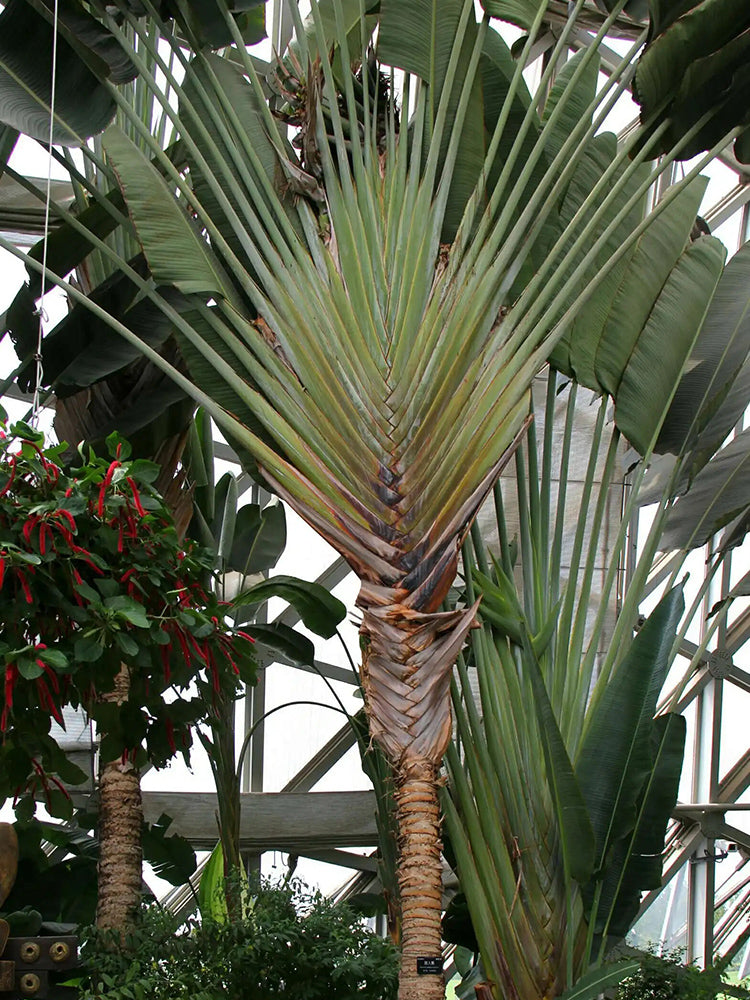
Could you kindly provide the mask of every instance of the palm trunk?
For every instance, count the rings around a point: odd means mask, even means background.
[[[421,613],[400,602],[368,607],[374,591],[363,586],[358,603],[366,608],[361,631],[363,642],[362,678],[372,735],[379,742],[394,769],[399,848],[398,871],[402,931],[399,1000],[443,1000],[445,989],[441,955],[442,874],[439,800],[439,768],[451,733],[450,678],[454,660],[474,619],[475,608],[449,613]],[[393,591],[380,591],[379,598],[396,596]]]
[[[129,759],[106,762],[100,769],[99,784],[99,827],[98,832],[100,852],[98,870],[98,893],[96,923],[100,929],[117,930],[122,937],[133,924],[140,904],[142,879],[142,832],[143,814],[139,771]],[[128,670],[123,667],[117,677],[114,690],[103,700],[122,702],[127,699],[129,684]]]
[[[420,959],[429,958],[440,959],[439,967],[442,971],[441,953],[442,877],[439,801],[436,765],[429,761],[423,760],[413,762],[399,770],[396,780],[397,817],[399,832],[399,886],[402,921],[401,962],[399,1000],[442,1000],[446,988],[442,972],[420,972]]]

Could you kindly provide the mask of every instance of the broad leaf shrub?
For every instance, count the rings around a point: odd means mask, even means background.
[[[704,970],[694,965],[684,964],[684,955],[681,949],[676,949],[661,955],[651,951],[640,956],[641,964],[637,972],[622,983],[616,991],[616,1000],[713,1000],[723,994],[724,978],[727,962],[724,958]],[[740,990],[738,995],[747,995],[744,990]],[[732,992],[737,993],[736,987]]]
[[[186,923],[158,906],[143,908],[135,932],[127,937],[124,949],[112,949],[108,935],[96,931],[83,949],[83,962],[89,978],[79,995],[84,1000],[238,1000],[396,1000],[399,953],[392,942],[369,931],[347,905],[334,903],[294,880],[274,885],[265,880],[255,887],[244,919],[228,922],[189,919]]]
[[[73,809],[64,785],[81,782],[86,775],[67,759],[51,734],[53,720],[62,726],[64,707],[83,708],[98,726],[102,760],[124,758],[161,767],[179,751],[188,757],[192,727],[207,716],[218,691],[235,691],[240,680],[250,684],[256,680],[252,638],[225,625],[222,605],[204,584],[211,569],[212,555],[193,544],[180,542],[164,503],[151,487],[159,467],[145,460],[131,460],[129,445],[115,436],[108,439],[109,458],[87,453],[69,470],[59,460],[66,446],[46,446],[42,435],[24,423],[8,426],[6,414],[0,411],[0,801],[12,797],[21,820],[33,814],[35,800],[41,800],[52,815],[68,819]],[[106,700],[123,665],[128,671],[129,695],[123,704]]]

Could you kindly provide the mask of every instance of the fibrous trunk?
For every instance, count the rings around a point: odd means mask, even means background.
[[[423,613],[398,602],[370,606],[374,591],[363,586],[358,603],[364,605],[362,678],[372,734],[383,748],[394,770],[399,849],[398,874],[402,928],[399,1000],[442,1000],[445,991],[441,954],[442,873],[438,781],[440,764],[452,731],[449,694],[451,667],[474,618],[475,608],[449,613]],[[396,594],[377,591],[381,601]]]
[[[119,931],[122,936],[133,924],[140,902],[142,878],[142,832],[143,814],[139,772],[131,760],[121,759],[103,764],[100,769],[99,782],[99,822],[98,833],[100,849],[98,872],[98,895],[96,921],[99,928]],[[129,680],[127,671],[124,667],[117,676],[114,690],[103,699],[121,703],[127,699]]]

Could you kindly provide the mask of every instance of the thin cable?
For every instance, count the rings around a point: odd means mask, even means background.
[[[48,167],[46,187],[42,267],[39,306],[36,312],[38,316],[38,326],[36,352],[34,356],[35,368],[34,390],[30,423],[35,429],[38,425],[40,405],[40,391],[44,376],[42,356],[43,324],[48,318],[43,306],[47,260],[49,223],[51,196],[52,152],[55,109],[58,29],[58,0],[54,0],[52,61],[48,151]]]

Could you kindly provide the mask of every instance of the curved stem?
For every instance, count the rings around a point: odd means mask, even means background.
[[[307,705],[325,708],[348,716],[348,714],[341,708],[317,701],[307,700],[297,700],[276,706],[265,713],[254,724],[247,733],[242,745],[238,756],[237,769],[237,773],[241,772],[244,762],[244,758],[249,746],[251,740],[257,728],[269,717],[276,712],[288,707],[303,705]]]

